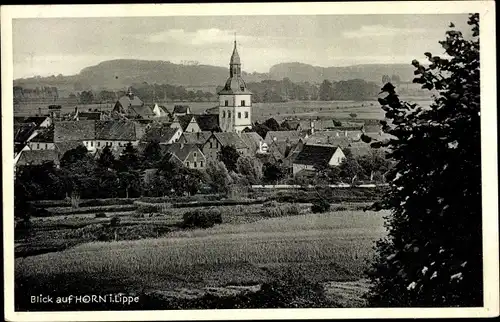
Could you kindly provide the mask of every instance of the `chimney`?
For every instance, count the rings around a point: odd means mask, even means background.
[[[181,143],[180,146],[181,149],[185,148],[184,147],[184,143]]]
[[[38,111],[38,116],[42,116],[41,109],[39,106]]]
[[[339,136],[339,132],[337,130],[336,135],[338,138]]]
[[[311,130],[311,134],[314,134],[315,130],[315,124],[314,120],[311,120],[310,123]]]
[[[345,137],[347,137],[347,131],[346,129],[344,135],[345,133]]]

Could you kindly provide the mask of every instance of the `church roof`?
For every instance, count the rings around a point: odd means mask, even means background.
[[[234,47],[230,62],[230,64],[241,64],[239,55],[237,51],[236,40],[234,42]]]
[[[228,78],[224,87],[218,94],[251,94],[251,92],[247,89],[246,84],[240,76],[236,75]]]

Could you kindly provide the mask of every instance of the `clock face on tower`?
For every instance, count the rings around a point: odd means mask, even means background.
[[[246,128],[252,128],[251,120],[252,94],[248,89],[245,82],[241,76],[241,63],[239,54],[237,50],[237,44],[235,40],[233,52],[231,56],[229,70],[229,76],[224,87],[219,93],[219,120],[220,128],[225,132],[235,132],[240,133]]]

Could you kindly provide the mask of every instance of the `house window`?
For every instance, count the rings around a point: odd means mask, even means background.
[[[203,168],[203,161],[200,161],[200,167]]]
[[[113,142],[110,142],[110,146],[113,146]]]
[[[97,142],[97,146],[100,147],[100,142]]]
[[[228,112],[228,116],[230,119],[231,115],[231,112],[229,110]]]
[[[90,142],[91,147],[93,147],[93,141]]]
[[[41,148],[40,147],[40,144],[38,142],[37,144],[37,149]]]
[[[193,129],[192,127],[191,132],[194,133],[195,131],[194,127]]]
[[[194,168],[197,168],[197,162],[195,160],[194,164]]]
[[[197,156],[197,153],[195,151],[194,153],[194,158],[198,157]]]
[[[241,106],[245,106],[245,100],[241,100]]]
[[[238,118],[241,119],[241,112],[238,112]]]
[[[224,104],[226,104],[223,106],[229,106],[229,101],[227,100],[226,99]]]
[[[210,141],[210,146],[211,150],[213,147],[213,143],[214,142]]]
[[[190,162],[188,161],[186,161],[186,165],[189,169],[190,165]]]
[[[47,149],[48,148],[48,144],[46,143],[45,145],[45,149]]]
[[[249,113],[247,110],[245,113],[245,118],[248,119],[249,117]]]
[[[223,116],[221,117],[225,118],[226,117],[226,113],[224,110],[222,114]]]

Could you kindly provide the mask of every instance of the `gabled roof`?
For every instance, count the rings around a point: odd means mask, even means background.
[[[52,161],[57,164],[59,161],[58,154],[56,150],[26,150],[21,152],[21,154],[16,164],[17,166],[24,165],[37,165]]]
[[[189,107],[188,105],[175,105],[174,108],[173,113],[185,114],[188,113]]]
[[[30,141],[34,142],[48,142],[53,143],[54,141],[54,127],[52,126],[50,127],[45,129],[41,128],[38,130],[38,134]]]
[[[299,164],[316,166],[320,166],[328,164],[331,159],[336,151],[338,147],[330,145],[312,145],[308,144],[303,147],[302,151],[298,154],[294,161],[294,164]]]
[[[185,132],[181,135],[185,140],[186,145],[187,144],[196,144],[201,145],[205,144],[212,134],[212,132],[208,131],[201,131],[203,132],[199,132],[193,133]]]
[[[237,149],[248,149],[247,145],[245,143],[236,133],[230,132],[217,132],[213,133],[213,135],[219,142],[222,146],[233,146]]]
[[[27,141],[30,137],[32,135],[33,135],[37,127],[38,126],[34,123],[15,123],[14,126],[14,142],[23,143]]]
[[[163,125],[155,125],[146,130],[145,134],[144,135],[141,140],[143,142],[151,142],[155,141],[161,143],[169,142],[179,130],[178,128],[170,128],[169,126]]]
[[[354,157],[360,157],[362,156],[369,155],[371,151],[371,146],[370,148],[369,144],[363,143],[358,143],[360,144],[355,144],[348,147],[347,149],[349,149]]]
[[[96,121],[92,120],[84,120],[82,121],[61,121],[55,122],[54,127],[54,142],[74,141],[93,140],[95,139],[96,125]]]
[[[148,118],[155,117],[156,115],[150,107],[143,105],[141,106],[134,106],[130,107],[128,115],[134,117]]]
[[[118,105],[118,104],[126,110],[127,109],[131,107],[136,107],[141,106],[145,103],[143,103],[138,96],[134,95],[124,95],[117,101],[116,105]]]
[[[300,132],[296,131],[268,131],[266,135],[265,141],[268,145],[274,141],[287,141],[292,143],[296,143],[300,140],[302,139]]]
[[[196,121],[202,132],[203,131],[220,131],[219,122],[219,117],[218,115],[208,114],[204,114],[200,115],[194,115]]]
[[[194,116],[192,114],[189,114],[185,115],[179,115],[175,117],[177,121],[178,121],[180,125],[182,130],[185,131]],[[175,123],[175,118],[174,121]]]
[[[136,126],[135,122],[122,120],[118,121],[112,120],[114,121],[97,121],[95,128],[95,138],[98,140],[106,140],[129,141],[133,141],[137,140],[136,130]]]
[[[176,156],[180,161],[184,162],[191,152],[197,152],[201,154],[202,154],[200,149],[199,148],[196,144],[188,144],[174,143],[170,145],[167,146],[169,147],[167,151],[167,152],[172,154]]]
[[[263,138],[257,133],[255,132],[242,132],[241,134],[240,132],[240,137],[245,143],[248,147],[250,152],[254,153],[259,150],[260,146],[260,142],[264,142]]]
[[[31,116],[29,117],[14,117],[14,123],[35,123],[36,126],[39,126],[48,118],[50,117],[46,116]]]

